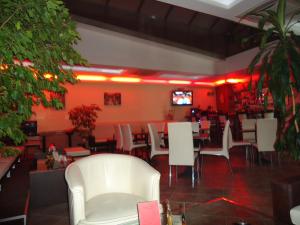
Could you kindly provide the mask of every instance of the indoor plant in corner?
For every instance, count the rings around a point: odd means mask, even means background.
[[[83,144],[85,147],[88,143],[87,141],[92,134],[92,132],[95,128],[96,125],[95,125],[97,117],[97,111],[101,111],[100,107],[94,104],[88,106],[84,105],[78,106],[69,111],[69,119],[70,119],[75,131],[79,132],[83,142]]]
[[[59,99],[49,99],[46,95],[47,92],[65,93],[67,89],[63,86],[67,83],[75,83],[76,79],[71,70],[63,70],[63,64],[73,65],[76,64],[84,64],[85,62],[73,48],[79,38],[79,36],[75,29],[75,25],[70,16],[62,1],[58,0],[1,0],[0,15],[0,120],[0,148],[2,148],[11,155],[11,151],[2,147],[6,144],[3,140],[7,139],[12,140],[16,145],[21,144],[26,138],[20,128],[23,121],[30,119],[33,106],[41,104],[46,107],[51,107],[59,109],[63,106]]]
[[[277,151],[289,151],[295,159],[300,159],[300,135],[299,131],[300,113],[299,111],[300,107],[299,101],[296,101],[296,97],[299,96],[300,86],[300,36],[294,33],[293,28],[300,21],[296,18],[300,13],[297,9],[292,15],[286,16],[286,0],[279,0],[275,11],[269,8],[261,11],[249,14],[259,17],[258,27],[261,32],[259,50],[257,54],[253,59],[249,66],[249,72],[253,74],[257,65],[260,65],[258,69],[259,73],[259,79],[257,87],[258,94],[261,94],[263,86],[267,87],[273,98],[274,106],[274,110],[278,112],[278,122],[277,139],[275,145]],[[287,104],[287,98],[291,103]],[[266,97],[265,102],[268,101]]]

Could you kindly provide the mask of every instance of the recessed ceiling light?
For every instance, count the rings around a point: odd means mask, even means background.
[[[241,1],[242,0],[197,0],[199,1],[206,2],[204,3],[216,5],[221,7],[226,8],[228,9],[232,7]]]

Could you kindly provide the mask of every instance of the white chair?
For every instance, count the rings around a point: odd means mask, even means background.
[[[226,116],[224,115],[220,115],[218,116],[221,127],[225,127],[226,120]]]
[[[159,187],[160,177],[160,173],[153,168],[148,164],[139,158],[127,155],[117,154],[98,154],[83,158],[70,164],[65,171],[65,176],[68,186],[69,201],[70,219],[71,225],[103,225],[138,224],[138,220],[137,203],[139,202],[156,200],[160,203],[160,191]]]
[[[200,130],[199,125],[199,123],[197,122],[192,122],[192,132],[199,135]]]
[[[277,119],[257,119],[256,127],[257,139],[257,144],[253,145],[257,148],[259,155],[259,159],[261,162],[261,154],[265,152],[275,152],[274,145],[276,140],[277,124]],[[271,164],[272,162],[272,154],[271,156]]]
[[[265,113],[264,114],[264,118],[274,118],[274,112],[267,112]]]
[[[248,159],[248,155],[250,155],[250,160],[253,160],[252,143],[245,141],[234,141],[232,137],[232,134],[231,129],[229,126],[228,137],[228,141],[229,149],[230,149],[237,146],[241,147],[241,146],[245,147],[246,151],[246,162]],[[250,152],[249,150],[250,148]]]
[[[199,135],[201,140],[203,141],[207,140],[210,141],[210,130],[211,122],[208,120],[201,120],[200,123],[201,126],[200,131],[200,135]]]
[[[290,211],[290,216],[291,220],[294,225],[300,225],[300,205],[293,207]]]
[[[242,120],[247,119],[247,114],[245,113],[240,113],[238,114],[239,122],[242,123]]]
[[[192,168],[192,186],[194,189],[195,179],[194,170],[195,160],[197,165],[197,177],[199,182],[199,163],[198,158],[199,148],[194,149],[193,143],[192,126],[191,122],[174,122],[168,123],[168,127],[169,149],[169,186],[171,186],[172,180],[172,166],[191,166]],[[177,167],[176,168],[176,179],[177,177]]]
[[[205,155],[216,156],[221,156],[226,158],[227,160],[228,166],[230,170],[231,173],[233,173],[229,158],[229,153],[228,148],[229,150],[228,137],[230,121],[228,120],[227,120],[224,128],[222,140],[222,147],[218,148],[213,148],[209,147],[203,148],[200,150],[201,162],[201,175],[202,173],[204,160],[203,156]]]
[[[123,148],[123,137],[120,124],[115,125],[114,126],[113,125],[115,134],[116,142],[116,149],[118,150],[122,150]]]
[[[143,148],[147,147],[147,145],[146,143],[136,144],[133,142],[133,138],[131,128],[129,124],[122,124],[121,127],[121,129],[123,137],[123,151],[127,151],[131,155],[133,150],[141,148]]]
[[[159,155],[165,155],[169,154],[168,149],[169,148],[164,148],[160,147],[160,138],[158,134],[158,130],[156,124],[152,123],[148,123],[148,129],[150,136],[151,142],[151,146],[150,161],[154,156]]]
[[[255,128],[256,130],[256,119],[243,119],[242,122],[242,129],[243,141],[246,141],[252,143],[256,143]]]

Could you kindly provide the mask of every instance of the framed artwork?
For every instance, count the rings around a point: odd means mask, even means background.
[[[109,93],[105,92],[104,95],[104,105],[115,105],[113,106],[121,105],[121,93]]]

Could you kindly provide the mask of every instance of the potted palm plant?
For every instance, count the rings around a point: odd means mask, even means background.
[[[87,141],[92,134],[92,132],[95,128],[96,118],[97,120],[98,114],[97,116],[97,111],[101,111],[100,107],[94,104],[88,106],[84,105],[78,106],[69,111],[69,119],[70,119],[75,131],[79,132],[83,142],[83,145],[87,145]]]
[[[300,109],[299,101],[295,101],[298,95],[299,97],[300,85],[300,37],[292,30],[299,21],[296,17],[300,13],[299,9],[287,17],[286,10],[286,0],[279,0],[276,10],[269,8],[250,14],[259,17],[258,26],[260,30],[260,40],[259,51],[253,59],[249,66],[249,71],[252,75],[257,68],[259,72],[259,79],[257,87],[258,94],[261,94],[263,87],[266,87],[273,97],[274,108],[278,113],[279,126],[277,132],[277,139],[275,145],[275,149],[279,151],[289,151],[295,159],[300,159],[300,135],[299,131]],[[267,96],[265,102],[267,106]]]

